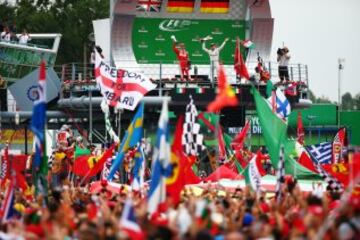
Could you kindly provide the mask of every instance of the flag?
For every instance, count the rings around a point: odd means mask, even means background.
[[[136,7],[136,11],[154,12],[160,12],[161,8],[162,0],[138,0]]]
[[[223,134],[222,128],[218,122],[218,124],[217,133],[216,133],[218,140],[219,159],[219,163],[222,164],[225,162],[226,158],[226,151],[224,139]]]
[[[133,170],[132,190],[139,191],[143,188],[144,183],[145,163],[145,159],[144,150],[142,149],[145,147],[141,144],[139,144],[139,146],[135,155],[134,160],[135,164]]]
[[[240,45],[240,41],[237,37],[235,52],[234,57],[234,68],[237,76],[241,77],[239,78],[244,78],[248,80],[250,79],[250,77],[246,66],[241,53]]]
[[[74,156],[74,160],[75,159],[83,155],[90,155],[91,153],[91,151],[87,148],[81,148],[77,146],[75,146]]]
[[[227,82],[225,71],[223,66],[221,65],[219,66],[218,75],[218,82],[219,92],[216,97],[214,101],[213,101],[208,105],[207,110],[209,112],[219,112],[222,108],[230,106],[237,106],[238,104],[238,100],[235,93],[233,89]]]
[[[273,109],[274,107],[274,112],[276,112],[277,116],[284,121],[287,121],[287,117],[289,116],[291,112],[291,108],[290,103],[282,92],[278,87],[275,92],[275,99],[274,97],[270,97],[267,99],[269,104]]]
[[[205,148],[204,144],[203,143],[203,135],[199,133],[200,131],[200,124],[195,122],[198,115],[198,113],[196,107],[193,102],[193,98],[190,98],[190,103],[186,106],[185,121],[183,128],[182,141],[184,151],[187,155],[198,156]]]
[[[328,172],[324,170],[320,163],[316,164],[315,164],[318,172],[325,182],[327,183],[329,189],[337,191],[341,191],[343,190],[343,186],[341,182],[340,182],[335,178],[328,173]]]
[[[143,119],[144,105],[145,104],[141,103],[132,121],[128,127],[128,128],[125,135],[122,140],[115,159],[111,167],[109,174],[107,178],[110,182],[113,179],[114,175],[121,165],[124,157],[129,148],[136,146],[141,140],[141,139],[143,135]]]
[[[278,164],[276,172],[277,181],[276,185],[276,189],[275,189],[277,201],[280,202],[282,197],[281,194],[281,185],[284,181],[285,171],[285,164],[284,151],[284,147],[283,144],[280,148],[280,151]]]
[[[192,11],[193,13],[195,0],[168,0],[167,11],[170,12],[187,13],[191,13]]]
[[[180,116],[178,120],[175,128],[174,139],[173,143],[171,147],[171,163],[173,167],[173,173],[170,177],[166,178],[166,191],[169,197],[172,198],[173,203],[177,205],[180,200],[180,194],[184,186],[187,182],[188,178],[187,177],[191,175],[194,176],[194,173],[192,172],[191,165],[192,165],[187,157],[184,153],[182,149],[183,143],[182,145],[183,140],[182,135],[183,135],[184,117]]]
[[[0,173],[1,187],[5,186],[5,184],[10,177],[10,170],[11,172],[10,166],[8,150],[8,145],[6,145],[4,149],[4,154],[1,160],[1,171]]]
[[[126,232],[130,240],[140,240],[145,239],[145,237],[144,233],[137,222],[135,214],[135,211],[131,200],[127,199],[124,206],[121,218],[119,223],[120,227],[120,229]]]
[[[133,72],[128,71],[123,69],[118,69],[113,68],[103,61],[99,53],[95,52],[96,57],[95,70],[95,75],[97,83],[100,87],[101,93],[106,100],[107,104],[113,107],[117,107],[133,111],[136,107],[145,94],[152,90],[156,88],[156,85],[152,83],[149,79],[141,74]]]
[[[243,43],[242,44],[245,48],[254,49],[256,48],[255,44],[251,41],[249,40],[245,40],[241,42]]]
[[[286,136],[287,124],[283,121],[278,118],[272,111],[267,102],[254,87],[252,90],[256,105],[256,109],[262,129],[262,131],[266,145],[269,151],[271,161],[273,166],[277,169],[278,163],[280,146],[283,142]]]
[[[339,163],[342,159],[343,149],[344,151],[346,144],[347,146],[346,135],[346,128],[340,128],[337,133],[332,144],[332,148],[333,152],[332,157],[332,162],[335,163]]]
[[[312,159],[315,163],[316,164],[331,164],[332,162],[332,143],[330,142],[325,142],[318,144],[314,145],[310,145],[305,147],[307,151],[312,158]]]
[[[274,90],[274,86],[272,82],[273,81],[267,81],[266,84],[266,95],[268,98],[272,96],[274,94],[272,94]]]
[[[302,115],[301,111],[298,111],[297,128],[297,140],[300,144],[304,145],[304,130],[303,126]]]
[[[33,167],[35,170],[39,170],[41,165],[42,165],[44,153],[45,132],[46,114],[46,95],[45,97],[46,89],[46,72],[45,63],[46,62],[42,61],[40,67],[39,73],[38,94],[37,100],[34,101],[33,109],[33,113],[31,123],[31,129],[34,134],[35,150],[35,154],[33,163]]]
[[[4,200],[2,201],[1,212],[1,223],[3,224],[7,222],[13,218],[16,213],[15,209],[14,208],[15,198],[14,191],[14,187],[12,182],[10,182],[4,196]]]
[[[214,14],[220,13],[222,14],[227,13],[229,12],[230,4],[230,0],[202,0],[201,3],[200,8],[200,12],[203,13],[216,13]]]
[[[233,140],[231,144],[233,149],[235,150],[239,150],[243,148],[244,143],[248,132],[250,128],[250,120],[247,120],[244,127],[242,129],[239,133]]]
[[[262,160],[259,156],[259,154],[254,154],[254,155],[245,169],[243,174],[245,178],[246,184],[250,185],[253,190],[256,191],[260,190],[261,181],[261,177],[267,174],[263,167],[261,161]]]
[[[161,114],[159,119],[156,144],[154,149],[152,167],[152,171],[150,187],[148,194],[148,213],[152,214],[160,210],[164,203],[165,203],[166,197],[165,178],[170,176],[172,173],[172,167],[170,163],[170,151],[169,136],[168,113],[168,102],[164,100],[163,104]]]
[[[296,172],[296,176],[298,179],[315,177],[316,176],[313,172],[299,164],[294,158],[293,153],[295,149],[296,144],[296,140],[291,140],[287,139],[286,133],[287,129],[287,123],[280,119],[272,110],[268,103],[260,94],[258,90],[254,87],[252,87],[252,92],[256,106],[257,115],[258,115],[266,147],[268,148],[269,153],[271,162],[273,167],[277,168],[278,164],[280,147],[281,144],[284,144],[285,154],[285,160],[286,162],[285,167],[286,173],[290,174]]]

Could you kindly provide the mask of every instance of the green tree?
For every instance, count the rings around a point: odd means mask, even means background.
[[[346,93],[342,95],[342,110],[353,110],[354,108],[355,102],[352,97],[351,93],[347,92]]]
[[[84,55],[84,46],[89,46],[88,35],[93,32],[92,20],[107,18],[109,15],[109,0],[64,0],[60,1],[42,0],[20,0],[14,7],[4,3],[0,5],[0,16],[6,16],[5,13],[8,13],[7,20],[15,20],[18,32],[25,28],[32,33],[62,33],[62,38],[59,50],[56,64],[60,64],[72,62],[78,62],[82,60]]]

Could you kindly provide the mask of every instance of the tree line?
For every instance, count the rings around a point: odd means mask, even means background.
[[[56,62],[57,65],[72,62],[78,62],[84,58],[84,50],[89,56],[89,50],[91,43],[88,37],[93,31],[92,21],[98,19],[109,18],[109,0],[61,0],[57,1],[47,0],[17,0],[15,4],[11,4],[7,1],[0,3],[0,23],[4,26],[6,25],[16,30],[17,33],[21,33],[23,29],[27,29],[29,33],[62,33],[62,38]]]

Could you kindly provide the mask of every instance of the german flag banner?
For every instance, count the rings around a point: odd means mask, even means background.
[[[189,13],[193,12],[194,8],[194,4],[195,0],[168,0],[167,11],[170,12],[185,13]]]
[[[224,14],[229,12],[229,5],[230,0],[202,0],[201,3],[200,8],[200,12],[205,13]]]

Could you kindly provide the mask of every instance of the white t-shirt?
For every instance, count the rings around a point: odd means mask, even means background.
[[[290,58],[291,57],[289,53],[287,53],[283,55],[279,58],[278,65],[281,66],[288,66]]]
[[[21,36],[20,34],[19,40],[19,44],[21,44],[26,45],[27,43],[27,42],[31,40],[30,36],[27,34],[22,34]]]
[[[1,40],[5,41],[10,42],[11,38],[11,35],[9,31],[8,33],[4,31],[4,32],[1,33]]]

